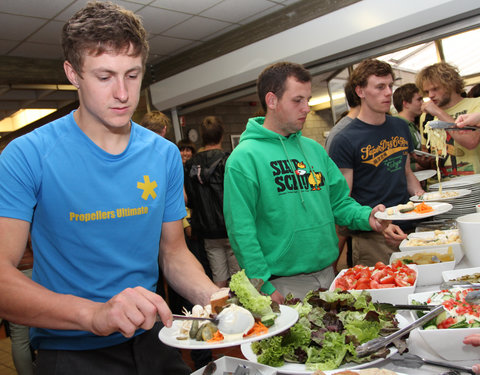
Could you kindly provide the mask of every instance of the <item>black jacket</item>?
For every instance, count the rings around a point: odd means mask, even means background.
[[[192,209],[192,215],[191,222],[192,230],[198,237],[210,239],[228,238],[225,225],[223,213],[223,201],[225,164],[229,154],[217,149],[199,152],[186,162],[185,167],[185,189],[187,194],[188,200],[187,206]]]

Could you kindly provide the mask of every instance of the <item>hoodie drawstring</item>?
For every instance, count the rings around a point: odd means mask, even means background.
[[[290,167],[294,176],[294,178],[297,178],[295,172],[296,169],[288,154],[286,147],[281,136],[278,137],[281,143],[288,161]],[[305,206],[303,195],[303,194],[300,188],[298,190],[300,197],[302,205]],[[302,152],[303,154],[303,150],[302,148]]]

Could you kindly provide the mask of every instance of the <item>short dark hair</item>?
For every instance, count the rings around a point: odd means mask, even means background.
[[[420,92],[419,88],[413,83],[408,83],[401,86],[394,91],[393,96],[393,104],[398,113],[399,112],[403,111],[403,102],[411,103],[412,100],[415,94]]]
[[[192,154],[194,154],[196,153],[196,149],[195,145],[191,142],[187,140],[183,139],[181,139],[181,140],[177,142],[177,146],[180,151],[187,149],[191,150]]]
[[[203,146],[216,144],[220,143],[223,137],[224,131],[223,124],[219,117],[213,116],[208,116],[204,118],[200,127],[200,133],[202,141]]]
[[[476,84],[470,89],[467,95],[467,97],[471,98],[475,98],[480,97],[480,84]]]
[[[132,56],[141,56],[143,66],[145,66],[149,49],[146,32],[139,17],[132,12],[110,2],[89,2],[84,8],[80,10],[71,17],[63,27],[62,34],[62,46],[65,58],[72,66],[77,73],[81,76],[84,58],[85,54],[91,54],[97,56],[111,49],[117,52],[128,51],[129,47],[133,47]]]
[[[359,63],[352,73],[349,78],[349,82],[352,87],[354,91],[354,95],[360,100],[355,90],[357,86],[362,87],[366,87],[368,83],[368,78],[373,75],[379,77],[383,77],[391,75],[393,80],[395,80],[395,76],[392,67],[387,63],[383,61],[376,59],[368,59]]]
[[[464,90],[464,82],[459,73],[458,68],[446,62],[441,62],[423,68],[416,76],[416,84],[423,94],[423,86],[425,82],[436,83],[442,87],[458,94],[462,94]]]
[[[265,68],[259,76],[257,80],[257,92],[261,104],[264,111],[267,111],[266,101],[265,97],[268,92],[274,93],[278,98],[282,97],[285,91],[285,84],[288,77],[292,77],[301,82],[311,82],[312,78],[310,72],[301,65],[299,64],[288,62],[278,62]]]

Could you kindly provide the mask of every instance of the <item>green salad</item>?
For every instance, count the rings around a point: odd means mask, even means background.
[[[257,361],[263,364],[276,367],[283,366],[285,362],[305,364],[307,370],[333,370],[345,363],[353,362],[358,363],[369,362],[376,358],[384,358],[390,353],[388,349],[375,353],[369,357],[358,358],[356,354],[356,347],[370,340],[383,335],[387,335],[399,329],[394,313],[376,309],[371,300],[370,294],[365,291],[342,291],[338,289],[334,292],[322,291],[311,291],[304,297],[303,301],[287,296],[285,304],[296,309],[299,313],[299,321],[289,329],[281,334],[251,344],[252,351],[257,355]]]

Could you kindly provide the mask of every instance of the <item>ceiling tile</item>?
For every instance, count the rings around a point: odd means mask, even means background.
[[[203,11],[211,7],[216,4],[220,3],[223,0],[194,0],[196,1],[188,0],[154,0],[150,5],[163,8],[187,13],[192,14],[198,14]]]
[[[15,56],[35,58],[42,58],[53,59],[58,60],[63,58],[63,54],[60,45],[41,44],[37,43],[31,43],[25,42],[11,52],[8,56]]]
[[[57,45],[61,43],[61,34],[64,22],[60,21],[50,21],[31,36],[28,40],[30,42],[37,42],[49,44],[57,44]]]
[[[154,36],[149,40],[150,50],[150,54],[153,59],[155,54],[156,55],[160,56],[164,55],[168,55],[172,52],[178,49],[188,45],[192,43],[190,40],[180,39],[162,36]]]
[[[236,0],[224,0],[224,1],[207,10],[200,15],[230,22],[239,22],[239,21],[263,11],[275,5],[271,2],[266,0],[244,0],[240,1]]]
[[[15,40],[19,41],[23,40],[36,30],[46,23],[46,20],[38,18],[18,16],[8,15],[0,13],[0,39]]]
[[[144,26],[150,34],[160,34],[166,30],[186,20],[192,16],[186,14],[172,11],[159,9],[154,7],[149,6],[142,9],[137,13],[142,17]]]
[[[8,51],[9,51],[15,47],[18,43],[19,42],[8,40],[1,40],[0,38],[0,55],[7,55]]]
[[[284,6],[280,5],[275,5],[263,11],[257,13],[240,21],[240,24],[244,25],[248,23],[263,17],[271,13],[279,10],[284,8]]]
[[[71,3],[72,3],[72,0],[50,0],[46,1],[18,0],[1,0],[0,11],[9,13],[39,17],[48,18],[52,18],[62,9],[63,9]]]
[[[231,23],[206,18],[197,16],[193,16],[189,20],[178,25],[173,27],[165,32],[163,35],[187,39],[197,40],[201,40],[209,35],[219,31],[231,25]]]

